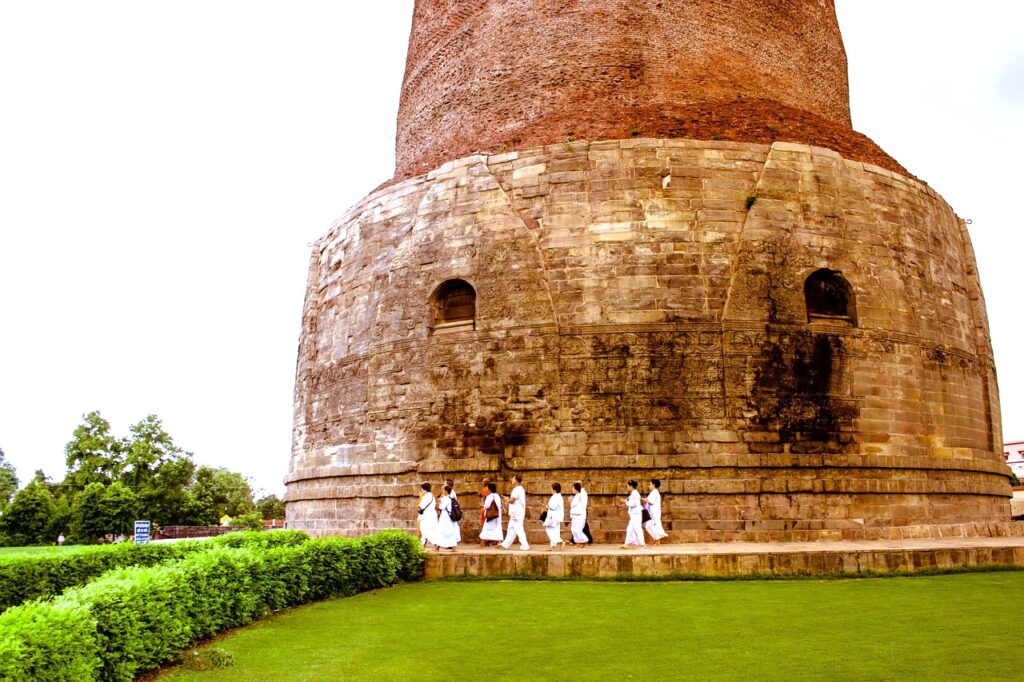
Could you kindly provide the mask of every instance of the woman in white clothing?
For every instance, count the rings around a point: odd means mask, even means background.
[[[561,538],[561,526],[564,522],[564,501],[561,492],[561,486],[559,482],[555,482],[551,485],[553,493],[547,502],[546,513],[543,525],[548,536],[550,544],[549,551],[553,550],[557,546],[564,546],[565,542]]]
[[[661,520],[662,513],[661,508],[660,480],[656,479],[651,479],[649,492],[646,506],[651,518],[647,522],[643,524],[646,531],[652,537],[654,545],[660,545],[663,538],[667,537],[668,534],[664,531]]]
[[[500,498],[496,491],[496,484],[492,482],[487,483],[488,494],[483,503],[484,521],[480,535],[480,540],[486,543],[499,542],[503,540],[502,505]]]
[[[426,546],[428,542],[432,542],[432,538],[437,525],[438,519],[435,498],[431,491],[431,484],[425,481],[421,486],[423,493],[418,503],[418,516],[421,546]]]
[[[575,493],[570,503],[570,527],[573,544],[578,545],[584,545],[588,544],[588,539],[584,531],[584,527],[587,521],[587,496],[582,487],[582,483],[578,481],[573,483]]]
[[[625,544],[621,548],[629,548],[635,546],[644,546],[645,544],[641,522],[642,518],[642,510],[641,497],[637,489],[638,483],[634,480],[629,480],[628,485],[630,492],[628,497],[625,501],[627,509],[629,520],[626,532]]]
[[[439,549],[450,549],[454,551],[459,541],[458,532],[458,524],[451,517],[452,503],[451,488],[448,484],[443,487],[444,494],[440,496],[438,501],[440,513],[432,536],[430,541]]]

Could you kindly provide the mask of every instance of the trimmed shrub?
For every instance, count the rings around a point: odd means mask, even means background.
[[[399,531],[355,540],[339,538],[311,540],[297,544],[272,546],[216,547],[170,564],[118,569],[85,586],[73,589],[51,602],[32,602],[12,609],[0,616],[0,679],[62,680],[66,679],[133,680],[137,675],[174,659],[190,644],[230,628],[249,623],[267,612],[339,594],[346,595],[395,583],[403,576],[419,578],[425,557],[416,539]]]
[[[305,532],[297,530],[272,530],[270,531],[238,531],[219,536],[206,541],[214,545],[234,548],[256,546],[270,547],[298,545],[308,541],[309,537]]]
[[[293,546],[309,540],[308,536],[300,531],[277,530],[268,532],[243,532],[233,533],[212,539],[138,545],[127,543],[116,545],[90,547],[49,555],[17,555],[0,558],[0,611],[32,599],[54,597],[70,587],[83,585],[108,571],[125,566],[149,566],[182,559],[193,554],[218,548],[255,546],[262,547]]]
[[[76,603],[62,602],[53,603],[32,602],[9,610],[0,616],[0,680],[56,680],[73,682],[97,679],[100,661],[96,654],[96,621],[91,615],[88,608]]]

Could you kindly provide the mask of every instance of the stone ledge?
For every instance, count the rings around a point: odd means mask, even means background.
[[[674,575],[720,577],[886,574],[902,574],[994,566],[1024,566],[1024,537],[931,540],[803,542],[785,543],[747,543],[676,545],[629,550],[607,545],[547,552],[544,548],[533,548],[529,551],[471,548],[450,553],[431,553],[425,564],[424,579],[528,576],[554,578],[613,578],[623,576],[670,577]]]

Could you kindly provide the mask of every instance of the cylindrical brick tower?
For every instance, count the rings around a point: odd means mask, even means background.
[[[451,477],[465,494],[488,475],[504,488],[512,472],[523,474],[530,494],[547,495],[550,482],[583,479],[591,495],[591,526],[597,540],[620,540],[626,522],[620,501],[627,478],[663,480],[666,524],[675,540],[862,538],[988,533],[1009,518],[1008,470],[1002,460],[997,391],[983,300],[965,225],[940,198],[850,126],[845,54],[831,0],[564,0],[417,0],[399,116],[396,179],[358,204],[316,244],[312,257],[297,372],[294,446],[288,482],[288,524],[319,534],[358,534],[388,527],[414,528],[417,484]],[[463,536],[475,529],[469,512]]]

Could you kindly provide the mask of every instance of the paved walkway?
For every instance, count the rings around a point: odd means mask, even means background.
[[[527,554],[591,555],[618,556],[639,554],[656,555],[719,555],[836,552],[848,553],[853,552],[923,550],[1010,547],[1024,547],[1024,537],[976,537],[964,538],[840,541],[787,542],[762,542],[700,543],[649,545],[642,548],[623,549],[618,544],[600,544],[576,547],[567,543],[564,549],[549,551],[546,546],[534,544],[528,552],[522,552],[515,544],[511,550],[492,547],[483,548],[476,545],[460,545],[454,554],[487,555],[508,553]],[[454,552],[443,550],[430,553],[446,555]]]

